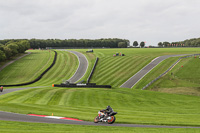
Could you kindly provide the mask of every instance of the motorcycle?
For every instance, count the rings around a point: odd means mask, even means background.
[[[117,112],[106,113],[108,114],[106,115],[103,114],[105,113],[101,114],[103,113],[99,111],[97,116],[95,117],[94,122],[94,123],[103,122],[107,122],[109,124],[113,124],[115,122],[116,118],[117,117],[113,116],[117,114]],[[103,115],[104,115],[104,117],[100,117]]]

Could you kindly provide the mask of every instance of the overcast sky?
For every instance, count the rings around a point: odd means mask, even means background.
[[[52,38],[63,39],[88,39],[111,38],[121,38],[130,40],[131,46],[134,40],[141,41],[145,41],[147,45],[157,45],[158,42],[163,41],[179,41],[187,39],[200,37],[200,0],[123,0],[0,0],[0,39],[22,39],[26,38],[29,39],[33,38],[44,39]]]

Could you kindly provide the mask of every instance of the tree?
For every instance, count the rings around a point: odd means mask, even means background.
[[[168,47],[170,43],[168,42],[163,42],[163,46],[166,47]]]
[[[134,41],[133,44],[133,46],[137,47],[138,46],[138,42],[136,41]]]
[[[6,57],[5,53],[1,50],[0,51],[0,61],[4,61],[6,58]]]
[[[12,55],[12,51],[9,47],[5,46],[4,48],[4,52],[6,56],[6,59],[10,59],[10,58]]]
[[[30,48],[30,44],[27,40],[23,40],[18,42],[17,43],[18,47],[18,51],[19,53],[23,53]]]
[[[18,45],[16,43],[12,42],[13,43],[10,43],[6,46],[11,49],[12,53],[12,56],[16,56],[14,55],[18,54]]]
[[[163,43],[161,42],[159,42],[158,45],[159,47],[163,47]]]
[[[127,48],[127,43],[125,42],[119,42],[118,44],[118,48]]]
[[[0,44],[0,50],[3,51],[4,51],[4,47],[6,47],[2,44]]]
[[[142,41],[140,44],[140,48],[141,46],[143,48],[145,45],[146,44]]]

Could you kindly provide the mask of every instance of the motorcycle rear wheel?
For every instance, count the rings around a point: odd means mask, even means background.
[[[113,124],[114,123],[116,119],[115,116],[109,116],[112,118],[109,120],[107,120],[108,124]]]

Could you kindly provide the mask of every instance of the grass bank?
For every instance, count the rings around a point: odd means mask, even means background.
[[[116,123],[133,123],[142,124],[165,125],[183,125],[200,126],[200,106],[199,108],[200,101],[200,97],[160,93],[161,92],[146,91],[126,89],[114,88],[116,89],[111,89],[83,88],[75,88],[71,89],[46,87],[48,88],[42,88],[23,90],[0,96],[0,110],[4,111],[20,113],[25,114],[34,114],[51,115],[52,113],[56,116],[70,117],[77,118],[88,121],[93,121],[94,118],[99,110],[104,108],[109,104],[114,110],[118,112]]]
[[[199,58],[191,57],[189,58],[183,59],[167,74],[159,80],[152,85],[149,89],[156,91],[158,91],[170,93],[184,94],[195,95],[200,96],[200,67],[199,69],[200,64],[200,60]]]
[[[141,128],[123,127],[117,127],[99,126],[93,126],[75,125],[58,124],[54,124],[36,123],[32,123],[18,122],[4,121],[0,121],[0,126],[1,132],[6,133],[49,133],[64,133],[68,132],[85,133],[100,133],[104,132],[117,133],[125,133],[123,132],[130,133],[139,133],[137,132],[146,133],[175,133],[179,132],[184,133],[195,133],[199,132],[199,129],[191,129],[185,128],[181,129],[157,128]]]
[[[130,48],[127,48],[123,49],[94,49],[94,53],[93,54],[97,57],[99,57],[99,62],[97,66],[91,81],[92,82],[99,84],[106,84],[111,85],[114,87],[118,87],[120,86],[132,76],[135,74],[154,59],[155,58],[159,56],[167,55],[184,54],[192,54],[199,53],[200,49],[198,48],[155,48],[157,49],[145,48],[138,49]],[[167,63],[166,61],[163,67],[162,65],[162,71],[156,71],[155,75],[152,75],[155,77],[160,74],[172,64],[176,61],[177,58],[172,58],[174,59],[169,59]],[[136,88],[141,88],[147,84],[153,77],[149,75],[146,79],[149,79],[145,82],[140,82],[137,86]],[[112,57],[116,53],[122,53],[126,55],[124,56]],[[79,49],[75,51],[77,51],[81,52],[87,55],[86,50],[84,49]]]

